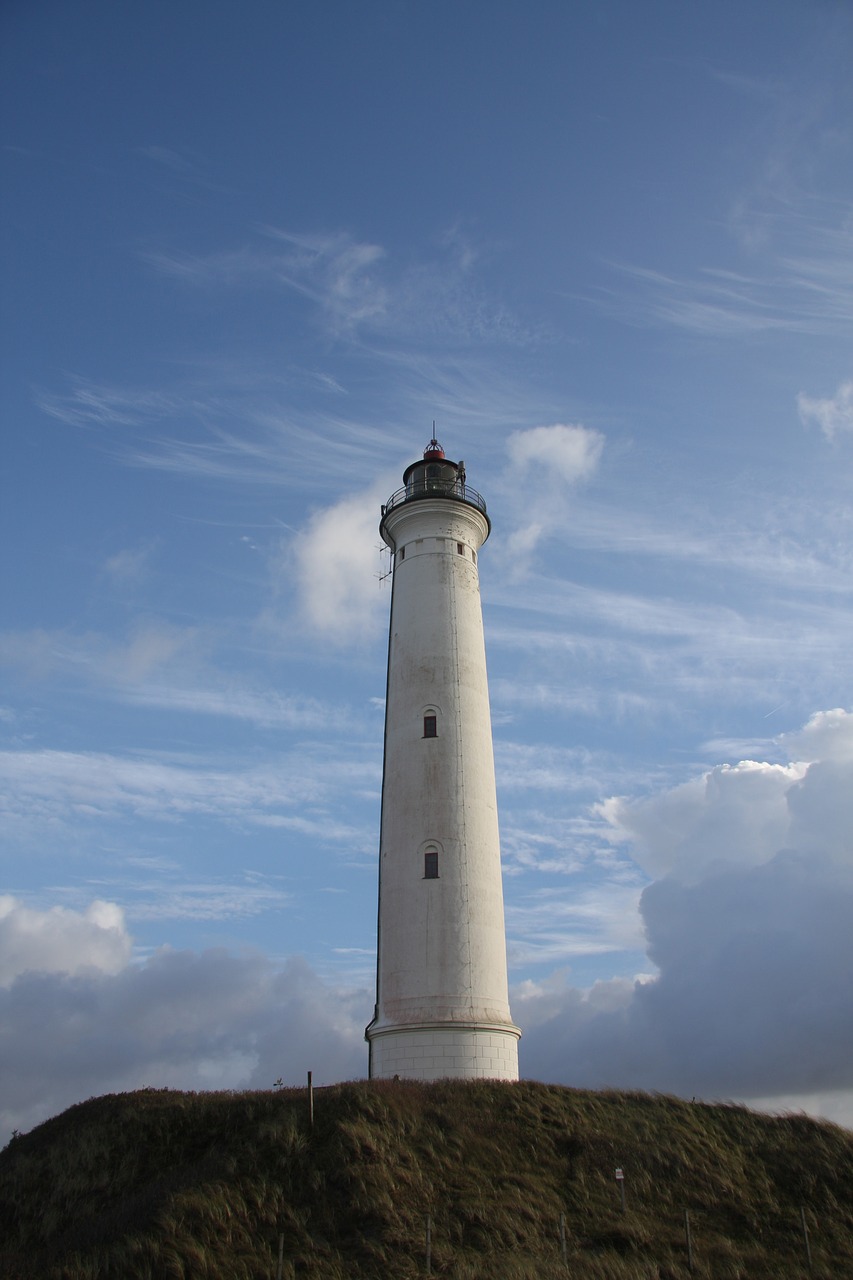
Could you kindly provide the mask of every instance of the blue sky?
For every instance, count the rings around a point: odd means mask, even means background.
[[[640,1087],[808,1110],[853,1124],[853,752],[850,481],[853,470],[853,10],[838,3],[430,3],[35,3],[8,3],[3,14],[3,497],[0,748],[4,872],[0,902],[0,1002],[9,1082],[3,1122],[23,1128],[89,1094],[148,1085],[230,1087],[353,1077],[367,1070],[362,1031],[371,1014],[388,581],[377,530],[379,507],[435,432],[487,500],[494,531],[480,558],[498,776],[513,1013],[523,1029],[522,1074],[576,1085]]]

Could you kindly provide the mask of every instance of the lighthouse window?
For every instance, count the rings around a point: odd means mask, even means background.
[[[460,556],[465,554],[464,544],[460,542],[457,542],[457,551]]]
[[[437,718],[435,714],[424,715],[424,728],[423,734],[424,738],[435,738],[437,735]]]
[[[439,878],[438,871],[438,854],[437,850],[427,850],[424,855],[424,878],[427,879]]]
[[[405,557],[405,546],[399,550],[398,555],[398,562],[404,561]]]

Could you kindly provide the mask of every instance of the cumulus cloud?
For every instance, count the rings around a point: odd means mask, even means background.
[[[791,785],[803,776],[805,766],[795,764],[787,766],[744,761],[736,765],[722,765],[671,790],[636,803],[614,797],[599,808],[612,827],[615,838],[629,840],[634,858],[649,875],[694,883],[731,864],[741,867],[763,863],[785,843],[790,820],[786,801]]]
[[[801,419],[805,425],[816,424],[828,439],[832,439],[840,432],[853,430],[853,381],[848,381],[839,385],[834,397],[822,398],[812,398],[801,392],[796,399]]]
[[[25,929],[39,938],[35,966],[12,950],[5,932],[0,931],[0,951],[14,975],[0,995],[0,1055],[4,1064],[4,1090],[0,1126],[24,1129],[86,1096],[149,1086],[183,1088],[265,1088],[278,1079],[300,1084],[310,1068],[318,1084],[363,1075],[367,1066],[362,1030],[372,1001],[367,991],[339,991],[326,985],[302,958],[291,958],[278,967],[259,954],[236,955],[222,949],[193,953],[162,949],[143,964],[128,964],[126,933],[116,925],[125,949],[108,956],[97,951],[97,930],[121,920],[119,909],[101,902],[78,917],[74,936],[69,912],[28,912]],[[13,908],[20,922],[23,908]]]
[[[753,761],[711,770],[700,778],[642,801],[611,801],[604,811],[614,835],[656,879],[641,893],[640,906],[648,956],[659,972],[631,982],[600,983],[583,992],[566,980],[522,990],[513,1012],[528,1032],[523,1042],[525,1073],[582,1086],[611,1085],[673,1091],[688,1095],[750,1099],[803,1098],[816,1110],[825,1094],[838,1117],[853,1123],[853,750],[853,713],[837,710],[815,715],[801,732],[780,738],[776,746],[797,757],[782,765]]]
[[[10,895],[0,895],[0,986],[8,987],[21,975],[29,973],[80,975],[96,971],[108,974],[118,973],[130,959],[131,941],[126,929],[123,912],[116,904],[95,900],[83,913],[57,906],[45,912],[29,908]]]

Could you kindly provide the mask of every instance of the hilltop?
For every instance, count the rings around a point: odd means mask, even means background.
[[[800,1116],[769,1117],[736,1106],[693,1104],[669,1097],[611,1092],[595,1093],[539,1084],[358,1082],[316,1091],[313,1129],[309,1124],[307,1090],[198,1094],[156,1089],[92,1099],[13,1139],[0,1156],[0,1273],[9,1280],[101,1279],[273,1280],[282,1236],[285,1280],[401,1280],[425,1274],[426,1214],[431,1220],[431,1274],[463,1280],[569,1277],[573,1280],[670,1280],[690,1274],[684,1210],[688,1210],[694,1275],[725,1280],[853,1275],[853,1133]],[[802,1214],[809,1230],[813,1269],[808,1271]],[[615,1175],[624,1170],[625,1210]],[[559,1236],[564,1214],[566,1263]]]

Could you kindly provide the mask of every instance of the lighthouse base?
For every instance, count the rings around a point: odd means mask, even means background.
[[[368,1029],[367,1038],[370,1044],[370,1078],[395,1078],[428,1081],[452,1078],[518,1080],[518,1040],[521,1032],[515,1026],[444,1024]]]

